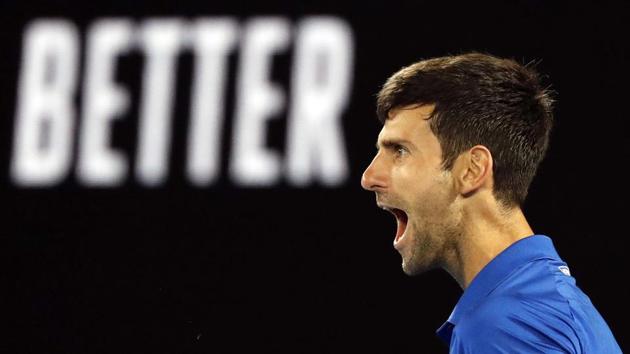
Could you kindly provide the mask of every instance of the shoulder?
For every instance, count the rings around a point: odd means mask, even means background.
[[[517,297],[513,295],[492,296],[466,316],[462,320],[455,328],[453,336],[452,347],[462,349],[454,353],[478,353],[531,352],[560,353],[579,353],[580,346],[577,334],[572,324],[572,319],[565,311],[554,309],[543,301]]]

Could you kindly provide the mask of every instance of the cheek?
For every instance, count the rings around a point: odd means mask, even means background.
[[[392,179],[397,184],[397,188],[402,194],[409,195],[426,195],[435,186],[436,182],[432,175],[426,171],[416,169],[404,168],[393,170]]]
[[[405,203],[409,210],[417,209],[424,214],[436,212],[444,207],[448,200],[448,196],[451,190],[451,182],[448,174],[442,171],[439,163],[434,164],[422,163],[417,161],[411,165],[401,166],[392,170],[391,179],[397,194]]]
[[[452,200],[450,190],[450,184],[440,178],[436,179],[433,179],[422,184],[417,184],[415,194],[414,192],[413,208],[417,213],[420,218],[424,217],[429,219],[428,221],[438,221],[447,217]]]

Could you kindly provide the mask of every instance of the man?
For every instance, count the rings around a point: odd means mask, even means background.
[[[588,298],[576,285],[567,265],[560,259],[549,237],[534,234],[521,209],[536,170],[547,149],[552,122],[552,100],[533,69],[512,61],[478,53],[464,55],[436,58],[419,62],[404,68],[388,79],[378,96],[377,112],[383,126],[377,141],[377,154],[364,173],[361,182],[364,189],[375,192],[378,206],[394,214],[398,225],[393,245],[402,256],[402,268],[406,274],[413,275],[438,267],[445,269],[465,291],[448,320],[437,333],[450,347],[450,353],[622,353],[608,326]]]

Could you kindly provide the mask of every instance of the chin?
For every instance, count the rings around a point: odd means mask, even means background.
[[[436,267],[429,264],[420,263],[416,261],[415,263],[414,260],[407,261],[403,259],[402,268],[403,272],[407,275],[410,276],[414,276],[419,275],[428,271],[434,268]]]
[[[408,276],[415,276],[424,273],[424,271],[416,269],[417,268],[411,268],[407,266],[403,263],[402,269],[404,273]]]
[[[403,272],[408,276],[414,276],[420,274],[406,266],[406,265],[403,261],[402,268]]]

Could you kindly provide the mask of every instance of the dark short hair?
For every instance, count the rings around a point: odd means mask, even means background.
[[[461,55],[441,57],[420,61],[402,69],[389,78],[379,93],[377,100],[377,114],[382,124],[388,119],[391,110],[412,105],[434,104],[435,108],[430,117],[430,127],[440,143],[443,153],[443,168],[450,171],[456,158],[463,152],[476,145],[486,146],[492,153],[494,165],[494,197],[505,206],[523,205],[528,189],[546,152],[553,120],[551,91],[542,86],[540,77],[531,65],[522,65],[512,60],[479,53],[470,53]]]

